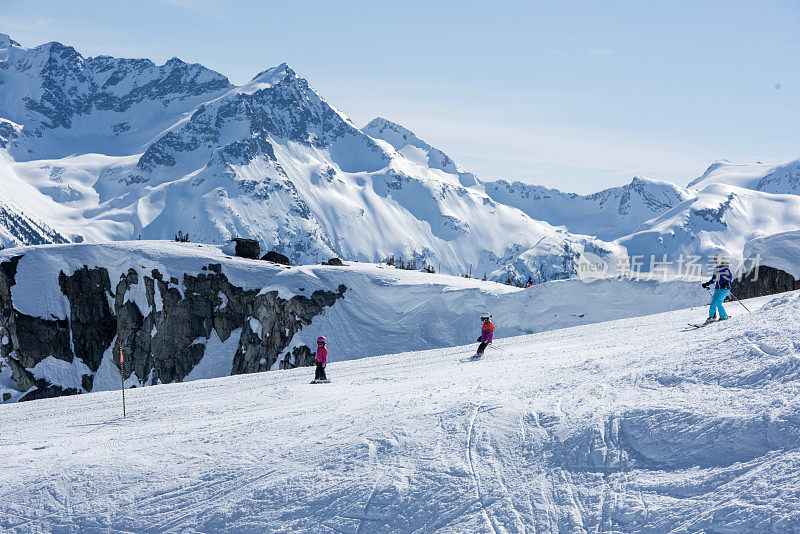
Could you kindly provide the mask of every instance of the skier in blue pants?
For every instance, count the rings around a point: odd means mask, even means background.
[[[711,280],[702,284],[703,288],[708,288],[713,282],[714,286],[714,291],[709,310],[709,316],[705,323],[706,324],[716,321],[717,311],[719,314],[719,321],[729,319],[723,305],[725,298],[730,294],[731,288],[732,275],[729,267],[722,257],[718,255],[714,259],[716,266]]]

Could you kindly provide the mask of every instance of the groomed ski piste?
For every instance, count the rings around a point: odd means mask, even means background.
[[[800,322],[797,315],[800,295],[796,292],[745,301],[751,315],[735,302],[728,305],[731,320],[695,331],[686,325],[706,316],[704,306],[495,340],[482,361],[462,365],[458,359],[473,352],[476,344],[336,362],[336,344],[330,344],[329,384],[311,385],[312,368],[262,373],[126,390],[128,417],[122,418],[119,390],[1,406],[0,530],[11,532],[599,532],[797,532],[800,528]]]

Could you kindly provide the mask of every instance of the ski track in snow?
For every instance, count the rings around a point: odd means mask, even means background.
[[[501,339],[493,357],[465,366],[457,360],[474,345],[330,363],[331,385],[308,385],[313,369],[303,368],[127,390],[128,418],[121,419],[119,391],[0,405],[0,428],[14,430],[0,434],[0,531],[7,532],[397,532],[652,532],[677,531],[792,532],[800,528],[800,345],[797,341],[799,292],[747,301],[751,316],[731,302],[729,322],[694,331],[684,325],[706,313],[702,307]]]

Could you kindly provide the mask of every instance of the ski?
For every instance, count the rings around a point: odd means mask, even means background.
[[[691,323],[686,324],[695,328],[702,328],[712,324],[714,324],[728,320],[731,316],[729,315],[727,319],[721,319],[714,321],[706,323],[695,324]]]
[[[474,357],[464,358],[460,358],[458,361],[462,363],[467,363],[471,362],[480,361],[484,358],[480,357],[476,357],[472,356]]]

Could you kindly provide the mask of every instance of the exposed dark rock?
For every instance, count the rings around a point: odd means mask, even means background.
[[[175,58],[158,67],[150,61],[141,59],[118,59],[107,56],[83,58],[74,48],[57,43],[48,43],[35,50],[49,53],[40,73],[42,80],[42,91],[38,101],[26,96],[24,100],[27,108],[41,114],[50,120],[46,127],[53,128],[60,126],[70,129],[74,116],[88,114],[94,109],[124,112],[136,103],[155,100],[167,105],[173,99],[194,95],[209,94],[227,89],[231,85],[225,76],[195,64],[187,64]],[[17,68],[31,68],[30,61],[18,63]],[[119,91],[120,84],[132,87],[129,92]]]
[[[291,265],[290,261],[288,257],[284,255],[274,251],[269,251],[260,259],[262,260],[285,265]]]
[[[231,239],[235,242],[235,252],[236,256],[252,259],[259,259],[260,253],[260,246],[258,241],[254,239],[238,238],[239,237]]]
[[[31,245],[61,243],[69,243],[68,239],[63,236],[38,219],[33,218],[22,212],[14,209],[10,206],[0,204],[0,227],[4,227],[19,243],[26,245]]]
[[[104,352],[116,335],[116,320],[110,308],[108,296],[113,297],[107,270],[100,268],[90,269],[85,266],[69,277],[62,272],[59,273],[59,285],[63,294],[67,296],[70,306],[70,322],[75,356],[79,357],[94,373],[98,370]],[[92,388],[84,388],[87,392]]]
[[[295,347],[291,353],[287,352],[284,356],[284,359],[279,362],[279,369],[283,370],[288,369],[305,366],[313,366],[315,362],[315,355],[309,347],[305,345]]]
[[[294,361],[295,367],[308,366],[313,366],[315,363],[316,355],[308,346],[302,345],[304,346],[294,347],[292,354]]]
[[[11,399],[12,395],[11,393],[3,393],[3,395],[2,402],[6,402]]]
[[[329,260],[322,263],[323,265],[336,266],[343,266],[343,263],[341,259],[337,257],[334,257],[329,259]]]
[[[73,388],[63,388],[59,386],[51,384],[44,380],[40,379],[36,381],[36,388],[30,391],[20,398],[20,402],[62,396],[76,395],[81,392]]]
[[[73,359],[70,345],[69,320],[60,318],[46,319],[30,316],[14,311],[14,320],[10,330],[12,342],[14,342],[17,357],[24,367],[31,368],[49,356],[69,362]]]
[[[793,276],[779,269],[764,265],[760,265],[752,270],[740,279],[734,280],[731,287],[733,293],[737,298],[742,299],[768,295],[800,289],[800,280],[795,280]]]
[[[92,390],[94,378],[94,375],[82,375],[81,380],[81,386],[84,391],[88,392]]]

